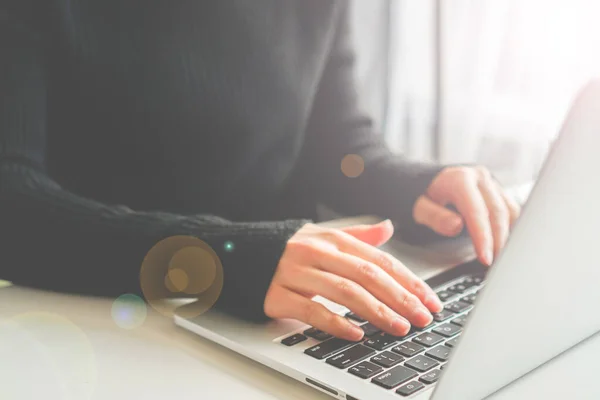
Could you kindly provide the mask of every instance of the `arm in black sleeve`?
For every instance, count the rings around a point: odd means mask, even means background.
[[[300,175],[304,181],[310,182],[309,176],[319,177],[315,189],[324,203],[337,211],[350,215],[373,214],[394,219],[402,233],[411,233],[415,227],[412,211],[417,198],[424,193],[434,177],[440,172],[441,166],[412,162],[390,151],[381,135],[374,132],[372,120],[365,115],[360,105],[354,74],[355,57],[349,25],[348,2],[341,4],[336,25],[336,33],[327,65],[320,84],[307,134],[308,138]],[[349,178],[342,173],[341,167],[342,159],[351,154],[360,156],[364,162],[364,171],[358,178]]]
[[[224,269],[224,285],[219,303],[226,311],[245,317],[256,319],[264,318],[263,301],[274,271],[288,238],[307,221],[287,221],[263,223],[235,223],[213,216],[183,216],[165,213],[132,211],[126,207],[106,205],[64,190],[45,172],[46,106],[45,63],[42,50],[34,34],[24,24],[0,8],[0,139],[0,278],[20,284],[53,290],[112,296],[124,293],[140,293],[139,272],[144,255],[161,239],[176,235],[189,235],[199,238],[209,244],[220,258]],[[235,251],[229,253],[222,250],[225,241],[235,242]]]

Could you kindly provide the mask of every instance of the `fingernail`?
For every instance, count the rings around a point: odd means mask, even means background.
[[[362,339],[364,335],[364,331],[359,327],[358,327],[355,326],[350,329],[350,335],[348,336],[351,336],[350,340],[357,341],[361,340]]]
[[[461,228],[462,222],[460,219],[456,218],[449,218],[445,220],[444,225],[444,229],[445,229],[447,233],[452,234],[458,233],[459,229]]]
[[[402,336],[407,334],[410,329],[411,326],[409,322],[402,318],[395,318],[392,322],[392,329],[398,336]]]
[[[430,312],[426,308],[422,307],[418,307],[415,313],[415,317],[419,322],[420,325],[425,326],[429,325],[432,321],[433,317]]]
[[[439,312],[443,309],[443,305],[439,298],[436,294],[429,294],[426,298],[424,303],[426,307],[433,310],[435,312]]]
[[[488,265],[492,265],[494,258],[492,250],[488,248],[485,253],[485,256],[486,260],[485,260]]]
[[[392,225],[392,223],[390,219],[386,219],[386,220],[381,222],[380,225],[388,227],[391,227]]]

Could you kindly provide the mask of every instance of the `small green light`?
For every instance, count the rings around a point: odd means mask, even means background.
[[[235,246],[233,242],[229,241],[228,241],[224,243],[224,247],[225,251],[229,252],[233,252],[235,250]]]

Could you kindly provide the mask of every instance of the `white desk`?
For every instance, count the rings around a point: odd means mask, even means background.
[[[175,326],[171,320],[149,309],[147,319],[142,326],[133,330],[125,330],[117,326],[111,315],[112,300],[89,298],[51,293],[12,286],[0,288],[0,400],[31,400],[143,399],[147,400],[184,399],[255,399],[266,400],[331,399],[319,392]],[[452,258],[435,264],[439,271],[441,265],[452,266]],[[401,254],[420,254],[421,250],[406,248]],[[414,259],[404,255],[405,260]],[[432,273],[425,267],[422,271]]]
[[[77,400],[98,399],[116,400],[219,399],[228,400],[237,398],[263,400],[290,399],[328,399],[314,390],[176,327],[171,320],[155,313],[150,313],[142,327],[129,331],[120,328],[111,320],[111,300],[92,299],[47,293],[15,287],[0,289],[0,400]]]
[[[56,294],[15,287],[0,288],[0,400],[41,399],[49,400],[124,399],[164,400],[169,399],[258,399],[265,400],[330,399],[315,390],[176,327],[170,319],[150,311],[142,327],[129,331],[118,327],[111,318],[112,301]],[[493,400],[546,399],[600,399],[600,385],[595,384],[597,359],[600,354],[600,334],[591,340],[523,378],[494,396]],[[441,270],[469,256],[470,250],[464,247],[458,252],[441,251],[439,246],[422,259],[424,251],[397,244],[390,250],[411,266],[419,265],[418,272],[426,276]]]

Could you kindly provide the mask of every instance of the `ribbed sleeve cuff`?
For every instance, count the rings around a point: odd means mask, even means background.
[[[397,179],[404,183],[402,190],[402,202],[403,207],[399,210],[397,204],[393,205],[396,207],[396,213],[391,215],[397,215],[398,221],[403,223],[403,227],[409,228],[415,225],[413,214],[415,204],[419,197],[425,194],[434,179],[445,167],[433,164],[420,163],[410,167],[410,172],[400,172]]]
[[[384,216],[392,219],[395,223],[396,231],[403,240],[413,243],[421,242],[425,236],[431,236],[431,231],[415,222],[413,214],[415,204],[419,197],[425,194],[434,179],[446,166],[429,163],[409,163],[405,161],[399,160],[386,166],[386,171],[382,173],[385,177],[385,181],[389,182],[388,187],[382,191],[385,195],[381,196],[379,208]]]
[[[260,322],[268,320],[263,307],[265,297],[280,259],[283,253],[288,240],[303,226],[312,221],[306,220],[290,220],[281,222],[266,223],[263,228],[254,228],[245,234],[242,233],[231,239],[235,247],[232,252],[219,252],[224,271],[224,282],[222,291],[215,307],[233,316],[256,322]]]

